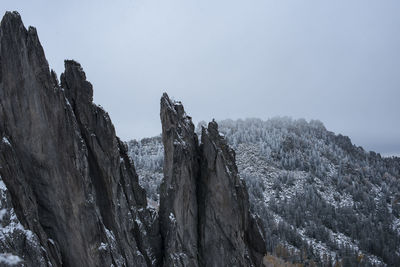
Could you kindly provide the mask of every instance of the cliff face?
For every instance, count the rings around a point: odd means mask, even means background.
[[[164,179],[160,188],[160,211],[161,231],[164,241],[164,266],[198,266],[197,252],[198,236],[197,230],[198,212],[196,191],[199,168],[198,137],[194,132],[194,126],[190,118],[186,115],[181,103],[172,101],[165,93],[161,99],[161,108],[162,138],[165,150],[164,165]]]
[[[239,178],[235,160],[235,153],[227,144],[223,137],[219,135],[217,122],[213,121],[209,124],[207,130],[203,128],[200,147],[190,117],[186,115],[181,103],[172,101],[165,93],[161,99],[161,118],[163,131],[162,136],[165,154],[164,161],[164,179],[160,189],[160,206],[161,226],[166,251],[170,251],[174,254],[167,253],[164,259],[164,263],[172,263],[176,266],[262,266],[262,258],[266,252],[264,238],[255,220],[249,212],[249,200],[244,181]]]
[[[228,145],[226,141],[218,132],[218,127],[217,122],[213,121],[208,124],[207,129],[203,127],[201,138],[201,174],[199,183],[198,194],[200,200],[199,205],[199,222],[200,258],[203,266],[262,266],[262,258],[266,252],[262,233],[255,220],[251,215],[249,211],[250,207],[248,194],[244,180],[239,178],[238,171],[235,161],[235,153]]]
[[[43,265],[63,266],[98,266],[102,265],[129,266],[144,266],[156,263],[160,253],[158,221],[147,207],[145,193],[139,185],[134,168],[126,153],[126,148],[115,135],[115,131],[107,113],[92,103],[92,88],[79,64],[73,61],[66,61],[61,86],[49,68],[34,28],[25,29],[18,13],[7,12],[2,21],[0,31],[0,134],[3,139],[8,141],[0,146],[0,174],[8,190],[16,215],[23,227],[30,230],[42,249]],[[28,267],[33,265],[23,247],[15,246],[11,251],[25,260]]]
[[[115,130],[107,113],[93,102],[93,89],[79,63],[71,60],[65,61],[65,71],[58,82],[56,74],[50,70],[36,32],[34,28],[25,29],[18,12],[7,12],[0,24],[0,249],[0,266],[5,262],[6,252],[20,257],[14,262],[29,266],[261,266],[261,258],[265,252],[265,243],[256,223],[249,212],[248,195],[244,184],[238,176],[233,152],[219,135],[216,123],[212,122],[203,133],[200,147],[190,116],[186,115],[180,102],[171,101],[165,93],[161,100],[162,137],[165,149],[164,180],[161,188],[159,213],[148,207],[145,191],[140,187],[133,163],[128,156],[126,145],[116,137]]]

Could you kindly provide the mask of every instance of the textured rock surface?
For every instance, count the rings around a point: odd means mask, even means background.
[[[20,257],[15,255],[24,250],[24,258],[26,262],[32,263],[32,265],[40,267],[47,266],[49,259],[47,251],[41,250],[39,238],[31,231],[26,229],[22,226],[15,213],[11,200],[11,198],[4,183],[0,176],[0,256],[0,266],[6,265],[6,262],[10,262],[9,257],[13,258],[12,262],[23,262]],[[0,143],[0,146],[11,145],[5,138],[4,141]]]
[[[164,146],[165,155],[164,160],[164,179],[160,188],[160,211],[161,231],[164,242],[164,266],[198,266],[197,253],[198,255],[197,245],[198,241],[197,232],[198,215],[196,190],[199,173],[199,163],[198,140],[197,136],[194,132],[194,126],[189,116],[187,116],[181,103],[172,101],[165,93],[161,99],[161,111],[160,115],[162,124],[162,138]]]
[[[255,220],[249,212],[249,201],[245,183],[239,178],[235,160],[234,150],[230,149],[223,137],[219,136],[217,123],[213,121],[209,124],[208,129],[203,129],[202,136],[202,143],[200,147],[190,118],[185,113],[181,103],[171,101],[165,93],[161,99],[161,108],[162,134],[165,152],[164,165],[164,179],[160,192],[160,208],[161,228],[163,235],[165,252],[164,263],[170,266],[262,266],[262,258],[266,252],[264,238]]]
[[[61,76],[61,85],[55,73],[50,70],[35,29],[31,27],[27,30],[17,12],[7,12],[0,24],[0,225],[0,267],[4,258],[14,254],[20,266],[250,266],[261,266],[260,257],[265,253],[265,242],[249,212],[248,195],[244,184],[238,177],[233,152],[218,133],[217,126],[213,121],[203,133],[203,145],[199,146],[191,118],[186,115],[180,102],[171,101],[165,93],[161,100],[162,137],[165,149],[164,180],[160,190],[160,202],[159,215],[147,205],[146,193],[140,186],[133,164],[127,154],[127,146],[116,137],[115,130],[107,113],[93,102],[93,89],[79,63],[71,60],[65,61],[65,71]]]
[[[224,138],[219,135],[217,122],[213,121],[208,124],[208,128],[203,128],[201,138],[201,159],[202,163],[201,170],[201,175],[198,188],[198,198],[203,200],[199,202],[199,229],[200,261],[202,266],[262,266],[262,258],[266,252],[263,237],[259,228],[255,220],[251,215],[249,211],[250,208],[248,195],[244,180],[239,178],[237,167],[235,163],[235,153],[227,144]]]
[[[11,197],[16,216],[24,227],[32,232],[43,251],[40,261],[56,266],[137,266],[156,265],[160,254],[160,240],[157,217],[147,207],[145,193],[139,185],[135,170],[126,153],[126,148],[115,135],[115,130],[107,114],[100,108],[92,103],[92,88],[79,64],[73,61],[65,61],[66,70],[61,79],[63,85],[59,87],[55,74],[50,72],[44,53],[34,28],[25,29],[18,13],[7,12],[1,23],[0,32],[0,137],[7,140],[11,145],[0,145],[0,173]],[[37,265],[23,246],[16,245],[10,252],[22,258],[27,266]],[[1,250],[8,252],[6,247],[2,245]]]

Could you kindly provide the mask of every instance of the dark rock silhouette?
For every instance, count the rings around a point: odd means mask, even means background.
[[[265,252],[265,242],[256,222],[250,214],[247,191],[244,182],[238,177],[234,153],[219,134],[216,123],[212,122],[202,135],[201,147],[190,117],[186,115],[181,104],[170,100],[165,93],[161,100],[161,117],[165,150],[164,178],[160,196],[160,209],[158,213],[147,205],[146,193],[140,185],[133,163],[127,154],[126,145],[116,136],[114,127],[107,113],[93,102],[93,89],[80,64],[72,60],[65,60],[65,71],[58,82],[56,74],[50,70],[35,29],[31,27],[27,30],[17,12],[7,12],[0,24],[0,225],[8,229],[0,241],[0,251],[18,256],[24,266],[261,266],[261,259]]]
[[[198,266],[198,261],[197,257],[198,251],[198,235],[197,231],[198,213],[196,190],[199,171],[199,163],[198,140],[197,136],[194,132],[194,126],[190,118],[186,115],[181,103],[171,101],[166,93],[161,99],[161,110],[160,114],[162,125],[162,138],[165,150],[164,165],[164,178],[160,190],[160,211],[161,231],[164,242],[164,266]]]
[[[7,12],[1,23],[0,50],[0,134],[11,142],[11,146],[2,146],[0,161],[1,167],[0,174],[10,194],[16,214],[24,227],[32,231],[44,249],[44,266],[51,264],[57,266],[142,266],[156,264],[160,254],[158,220],[147,207],[145,193],[139,185],[135,170],[126,153],[125,145],[116,137],[114,128],[107,113],[92,103],[92,88],[79,64],[73,61],[65,61],[65,72],[61,77],[61,87],[50,71],[35,29],[31,27],[26,30],[18,13]],[[15,247],[11,252],[23,258],[27,266],[32,266],[35,262],[30,262],[23,248]]]
[[[201,158],[202,164],[198,198],[202,200],[199,203],[199,223],[200,257],[202,266],[262,266],[262,258],[266,252],[264,238],[262,233],[255,220],[250,213],[249,197],[244,180],[240,179],[235,161],[235,153],[228,145],[226,141],[218,132],[218,127],[217,122],[213,121],[208,124],[208,127],[202,129],[201,140]]]
[[[250,214],[249,198],[244,181],[239,178],[235,160],[234,150],[230,149],[223,137],[219,135],[216,121],[210,122],[207,129],[203,128],[200,147],[198,147],[198,140],[190,117],[186,115],[181,103],[172,101],[165,93],[161,99],[161,106],[162,136],[165,154],[164,161],[164,173],[165,177],[160,189],[160,208],[161,228],[165,246],[164,263],[168,266],[262,266],[262,258],[266,252],[264,238],[255,220]],[[194,257],[197,251],[198,258]]]

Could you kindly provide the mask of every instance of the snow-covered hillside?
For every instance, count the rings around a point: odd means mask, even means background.
[[[128,152],[134,162],[141,186],[146,190],[148,198],[150,204],[157,205],[159,198],[158,190],[163,177],[163,167],[164,151],[162,143],[161,136],[156,136],[158,137],[140,139],[140,141],[133,140],[128,143]]]
[[[293,262],[312,264],[314,262],[321,266],[329,266],[335,263],[340,263],[344,266],[396,266],[400,260],[400,158],[382,158],[379,154],[364,151],[361,147],[354,146],[348,137],[334,134],[326,130],[322,123],[318,121],[293,120],[289,118],[276,118],[265,121],[257,119],[219,121],[219,128],[236,152],[236,159],[241,177],[246,181],[253,211],[258,214],[264,223],[269,250],[280,257]],[[158,188],[162,178],[163,149],[160,136],[129,142],[129,152],[135,163],[140,179],[153,203],[158,201]]]

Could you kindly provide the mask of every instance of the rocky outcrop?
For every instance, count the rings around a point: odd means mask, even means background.
[[[37,267],[47,266],[50,259],[49,254],[41,249],[40,242],[37,236],[31,231],[24,228],[17,217],[13,206],[11,197],[4,183],[0,176],[0,253],[0,266],[6,266],[11,263],[15,264],[22,263],[22,258],[10,252],[18,251],[23,252],[25,262],[32,264],[32,266],[39,266]],[[2,139],[4,140],[0,143],[0,147],[11,145],[7,139]]]
[[[256,221],[250,213],[249,198],[244,181],[239,178],[235,160],[234,150],[230,149],[223,137],[219,135],[217,123],[214,121],[209,124],[207,129],[203,129],[200,146],[190,117],[186,115],[181,103],[172,101],[165,93],[161,99],[162,136],[164,147],[164,180],[161,186],[160,195],[160,207],[161,229],[165,248],[164,260],[165,266],[262,266],[262,258],[266,252],[264,238]]]
[[[199,257],[202,266],[262,266],[262,258],[266,252],[262,233],[257,223],[250,213],[249,197],[244,180],[240,179],[235,161],[235,153],[228,145],[226,141],[218,132],[218,127],[217,122],[213,121],[208,124],[208,128],[203,128],[201,136],[201,174],[198,186],[199,210],[199,242],[200,246]]]
[[[196,189],[199,172],[198,138],[194,131],[194,126],[189,116],[187,116],[181,103],[170,100],[166,93],[161,99],[161,108],[162,138],[164,146],[165,155],[164,160],[164,179],[160,187],[160,211],[161,231],[164,242],[164,266],[198,266],[198,261],[197,257],[198,251],[197,246],[198,242],[197,225],[198,217]]]
[[[17,242],[9,248],[0,242],[1,250],[19,256],[27,266],[51,266],[145,266],[158,265],[161,243],[157,216],[147,206],[145,193],[140,186],[132,163],[126,153],[126,146],[116,137],[114,128],[107,113],[92,103],[92,88],[79,64],[73,61],[65,61],[65,72],[61,77],[60,87],[55,74],[50,71],[35,29],[31,27],[26,30],[18,13],[7,12],[1,23],[0,30],[0,137],[5,141],[0,146],[0,174],[8,191],[16,216],[24,229],[29,230],[38,244],[38,248],[41,252],[40,259],[33,260],[29,251]]]
[[[133,163],[128,156],[126,145],[116,136],[114,127],[107,113],[93,102],[93,89],[80,64],[72,60],[65,60],[65,70],[59,82],[55,73],[50,70],[34,27],[25,28],[18,13],[7,12],[0,24],[0,245],[0,265],[13,261],[21,266],[234,266],[261,266],[260,258],[265,254],[265,242],[256,222],[249,212],[248,196],[244,182],[238,177],[234,154],[220,135],[215,122],[210,123],[208,129],[204,129],[200,146],[190,117],[186,115],[181,103],[172,101],[165,93],[161,100],[161,116],[165,154],[164,163],[164,180],[161,186],[159,213],[147,206],[146,192],[140,187]]]

